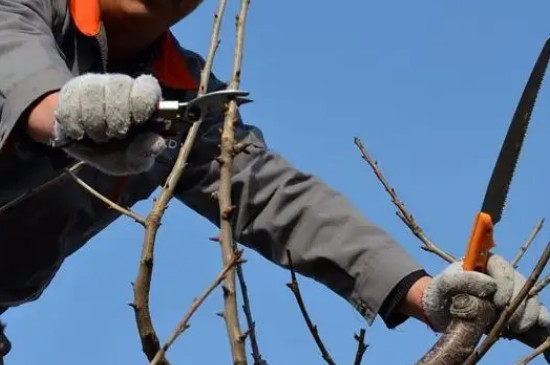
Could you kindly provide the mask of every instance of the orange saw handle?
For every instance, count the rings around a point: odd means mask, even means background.
[[[491,216],[481,211],[476,217],[468,246],[466,255],[463,262],[463,269],[466,271],[476,271],[486,273],[487,265],[490,249],[495,246],[493,238],[493,224]]]

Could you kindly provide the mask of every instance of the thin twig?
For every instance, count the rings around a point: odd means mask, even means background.
[[[528,364],[538,356],[543,353],[547,350],[550,349],[550,337],[549,337],[531,353],[519,361],[514,364],[515,365],[526,365]]]
[[[234,208],[231,198],[231,180],[233,160],[236,146],[234,132],[234,127],[237,121],[237,114],[238,106],[235,100],[228,102],[228,109],[225,116],[221,136],[221,153],[218,160],[220,164],[220,184],[218,192],[218,197],[220,216],[220,239],[222,254],[224,265],[231,261],[234,251],[232,219]],[[225,321],[234,365],[246,365],[247,361],[244,343],[245,335],[241,332],[238,313],[235,284],[235,271],[233,268],[226,276],[224,282],[224,308],[223,317]],[[232,76],[229,89],[238,89],[240,85],[244,41],[245,27],[250,0],[241,0],[241,8],[236,22],[237,32],[234,55]]]
[[[116,211],[133,219],[138,223],[145,227],[146,223],[145,219],[134,212],[131,209],[125,208],[114,202],[93,188],[71,171],[67,171],[68,174],[75,182],[92,195],[103,202],[112,209],[116,210]]]
[[[361,329],[359,335],[356,334],[354,337],[358,343],[358,346],[355,358],[354,365],[361,365],[364,354],[369,346],[365,343],[365,339],[366,331],[365,329]]]
[[[180,150],[173,168],[164,185],[161,195],[156,201],[146,221],[146,229],[137,277],[134,286],[134,302],[132,303],[143,350],[150,362],[160,349],[160,343],[152,322],[149,307],[149,297],[153,266],[154,248],[156,236],[162,216],[167,208],[167,204],[172,197],[175,188],[186,167],[186,163],[203,120],[201,118],[192,125]],[[226,0],[221,0],[220,5],[215,15],[209,52],[202,72],[198,95],[203,95],[206,91],[210,78],[213,62],[219,43],[219,36]],[[169,363],[166,359],[162,359],[158,365],[168,365]]]
[[[291,255],[290,250],[287,250],[288,263],[291,275],[291,283],[288,283],[287,286],[294,294],[299,307],[302,314],[308,327],[321,353],[322,357],[328,365],[333,365],[337,365],[336,364],[327,350],[323,342],[320,337],[318,329],[311,319],[308,313],[300,291]]]
[[[81,161],[76,163],[67,169],[63,170],[65,171],[37,187],[31,189],[16,198],[1,206],[0,207],[0,214],[2,214],[8,210],[18,205],[27,199],[57,183],[68,176],[68,172],[72,172],[75,173],[86,164]]]
[[[533,287],[529,293],[529,297],[532,297],[537,295],[543,290],[550,284],[550,274],[549,274],[546,276],[541,280]]]
[[[243,302],[243,306],[242,307],[247,321],[248,329],[248,335],[249,335],[252,352],[252,356],[254,361],[254,365],[267,365],[266,361],[262,359],[262,356],[257,342],[256,333],[256,328],[254,319],[253,319],[247,286],[243,272],[242,265],[238,264],[236,267],[237,275],[241,290],[241,294]]]
[[[150,365],[158,365],[160,360],[163,358],[165,354],[175,341],[189,326],[189,322],[191,318],[209,295],[221,284],[227,273],[231,269],[236,265],[241,263],[242,251],[240,251],[235,253],[234,258],[218,275],[216,278],[198,298],[194,299],[191,306],[171,336],[157,353],[154,358],[150,363]]]
[[[424,245],[423,249],[429,252],[432,252],[450,263],[456,261],[456,258],[452,255],[444,251],[435,245],[432,241],[428,239],[421,228],[414,219],[414,217],[407,211],[403,202],[399,198],[394,188],[393,189],[383,174],[376,161],[372,159],[360,139],[356,137],[354,140],[362,155],[362,157],[370,166],[378,179],[382,184],[394,203],[398,210],[397,215],[409,228],[412,232]]]
[[[502,312],[486,338],[481,344],[467,359],[462,365],[475,365],[499,339],[501,334],[508,322],[510,318],[519,306],[527,296],[530,290],[536,282],[542,271],[548,262],[550,255],[550,243],[549,241],[546,247],[529,277],[518,294],[506,307]]]
[[[519,262],[526,252],[540,231],[543,227],[545,220],[543,217],[541,220],[539,220],[531,232],[524,244],[521,246],[519,251],[516,256],[512,262],[512,266],[516,269],[518,268]]]

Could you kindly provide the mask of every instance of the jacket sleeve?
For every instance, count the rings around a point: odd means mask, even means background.
[[[351,303],[365,318],[370,325],[379,313],[390,328],[406,319],[388,321],[380,311],[383,304],[391,293],[409,278],[424,272],[420,266],[385,232],[363,217],[359,211],[342,195],[331,189],[316,177],[298,170],[277,153],[268,149],[258,128],[240,123],[236,128],[236,137],[240,142],[251,143],[247,153],[240,153],[235,157],[232,184],[232,199],[236,209],[234,217],[234,234],[237,241],[255,250],[276,264],[287,267],[286,250],[290,249],[296,271],[325,285]],[[191,155],[187,169],[177,189],[176,196],[188,206],[215,224],[219,225],[218,202],[211,196],[219,187],[219,164],[215,159],[219,152],[221,122],[211,121],[204,129]]]
[[[54,1],[48,0],[1,0],[0,6],[0,149],[18,121],[31,105],[50,92],[60,89],[63,84],[71,78],[71,74],[60,54],[52,30],[55,17]]]

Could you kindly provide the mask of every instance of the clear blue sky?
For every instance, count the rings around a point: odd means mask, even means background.
[[[550,31],[548,17],[550,6],[546,1],[425,2],[352,0],[344,2],[279,0],[275,2],[252,1],[247,32],[243,84],[257,102],[242,109],[246,121],[261,126],[270,145],[301,169],[315,174],[351,199],[365,214],[393,235],[433,275],[445,267],[442,261],[418,249],[419,243],[395,216],[393,206],[368,167],[362,161],[352,139],[357,135],[364,141],[428,235],[441,246],[457,255],[463,254],[473,218],[480,205],[491,170],[510,119],[532,65]],[[8,365],[58,364],[145,364],[129,303],[133,299],[130,283],[136,276],[142,237],[141,228],[123,217],[68,260],[40,301],[9,311],[5,318],[14,347]],[[166,339],[193,299],[211,281],[221,267],[218,247],[206,239],[216,234],[216,228],[177,202],[173,202],[160,232],[152,294],[153,317],[161,339]],[[271,365],[323,364],[287,286],[289,274],[247,249],[245,265],[261,350]],[[503,220],[497,227],[498,252],[510,260],[539,217],[550,217],[548,142],[550,134],[550,87],[543,86]],[[311,280],[301,278],[302,293],[333,357],[340,364],[352,363],[356,345],[352,335],[366,324],[346,302]],[[214,314],[222,309],[221,291],[217,291],[194,317],[191,328],[168,354],[174,364],[230,364],[224,322]],[[391,332],[378,320],[368,331],[369,348],[365,364],[413,364],[437,338],[424,326],[412,320]],[[174,28],[183,45],[205,54],[209,41],[212,15],[218,1],[208,0],[199,10]],[[215,72],[225,79],[230,75],[236,7],[229,10]],[[512,364],[528,351],[523,345],[504,341],[482,363]],[[528,272],[550,235],[545,228],[520,270]],[[152,202],[146,200],[135,208],[145,214]],[[541,296],[550,305],[550,290]]]

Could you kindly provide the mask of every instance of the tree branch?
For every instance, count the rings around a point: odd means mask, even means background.
[[[524,244],[521,246],[519,251],[514,259],[511,264],[516,270],[518,267],[519,262],[526,252],[544,225],[545,219],[543,218],[539,220],[531,232]]]
[[[67,169],[67,173],[75,182],[92,195],[103,202],[112,209],[116,210],[118,212],[131,218],[141,225],[145,227],[146,223],[145,219],[134,212],[130,209],[122,207],[106,197],[102,194],[89,185],[81,179],[74,173],[68,170]]]
[[[149,307],[149,297],[153,266],[154,248],[156,236],[161,220],[178,182],[185,169],[187,160],[203,120],[201,118],[192,125],[180,150],[173,168],[164,185],[161,195],[156,201],[146,221],[146,229],[137,277],[134,286],[134,301],[132,305],[134,312],[143,350],[150,362],[160,349],[160,343],[151,319]],[[213,62],[219,43],[219,36],[226,0],[221,0],[220,5],[215,15],[209,52],[202,72],[198,95],[202,95],[206,92],[210,78]],[[168,360],[162,359],[157,363],[164,365],[169,365]]]
[[[519,361],[514,364],[516,365],[526,365],[528,364],[538,356],[547,350],[550,349],[550,337],[546,340],[531,353],[527,356]]]
[[[359,335],[355,334],[354,338],[355,338],[358,343],[358,346],[354,362],[354,365],[361,365],[364,354],[368,348],[368,346],[365,342],[366,329],[361,329]]]
[[[190,308],[176,328],[171,336],[157,353],[149,365],[158,365],[160,360],[164,357],[165,354],[175,341],[189,326],[189,322],[191,318],[209,295],[221,284],[227,273],[231,269],[236,265],[241,263],[242,251],[240,251],[235,253],[233,260],[220,272],[216,278],[198,298],[194,299]]]
[[[252,315],[250,302],[249,300],[248,291],[242,268],[242,265],[238,264],[236,267],[238,281],[239,281],[243,303],[243,311],[244,311],[248,326],[248,333],[250,340],[252,352],[252,356],[254,361],[254,365],[267,365],[266,361],[262,359],[262,357],[257,341],[255,327],[255,322]]]
[[[237,120],[237,114],[238,106],[236,101],[230,101],[224,120],[221,136],[221,153],[218,160],[220,164],[220,184],[218,194],[218,198],[220,214],[220,240],[222,252],[222,259],[225,265],[232,260],[234,249],[232,218],[235,207],[232,205],[231,194],[231,180],[233,160],[236,146],[234,132],[234,127]],[[224,279],[224,308],[223,317],[225,321],[234,365],[246,365],[247,361],[244,343],[245,338],[240,328],[235,290],[235,270],[231,269]],[[241,69],[242,65],[245,27],[250,0],[241,0],[241,8],[236,22],[237,32],[234,56],[232,77],[229,88],[238,89],[240,85]]]
[[[336,365],[336,364],[328,352],[323,342],[320,337],[317,326],[313,322],[310,317],[308,313],[299,288],[298,282],[296,278],[296,273],[294,268],[290,250],[286,250],[291,276],[291,283],[288,283],[287,286],[293,293],[299,306],[300,310],[313,337],[321,353],[322,357],[328,365]]]
[[[398,210],[397,214],[402,221],[407,225],[412,232],[424,245],[422,249],[435,254],[450,263],[456,261],[456,258],[450,254],[445,252],[435,245],[432,241],[428,239],[421,228],[414,219],[414,217],[407,211],[403,202],[399,198],[395,190],[389,183],[383,174],[376,161],[372,159],[363,144],[359,138],[355,138],[355,143],[359,149],[362,155],[362,157],[370,166],[378,179],[382,184],[394,203]]]
[[[542,271],[548,262],[550,255],[550,243],[549,241],[546,247],[529,277],[520,291],[517,295],[506,307],[502,312],[486,338],[481,344],[466,360],[463,365],[473,365],[478,363],[479,361],[499,339],[501,334],[508,322],[510,318],[528,294],[530,290],[538,279]]]

